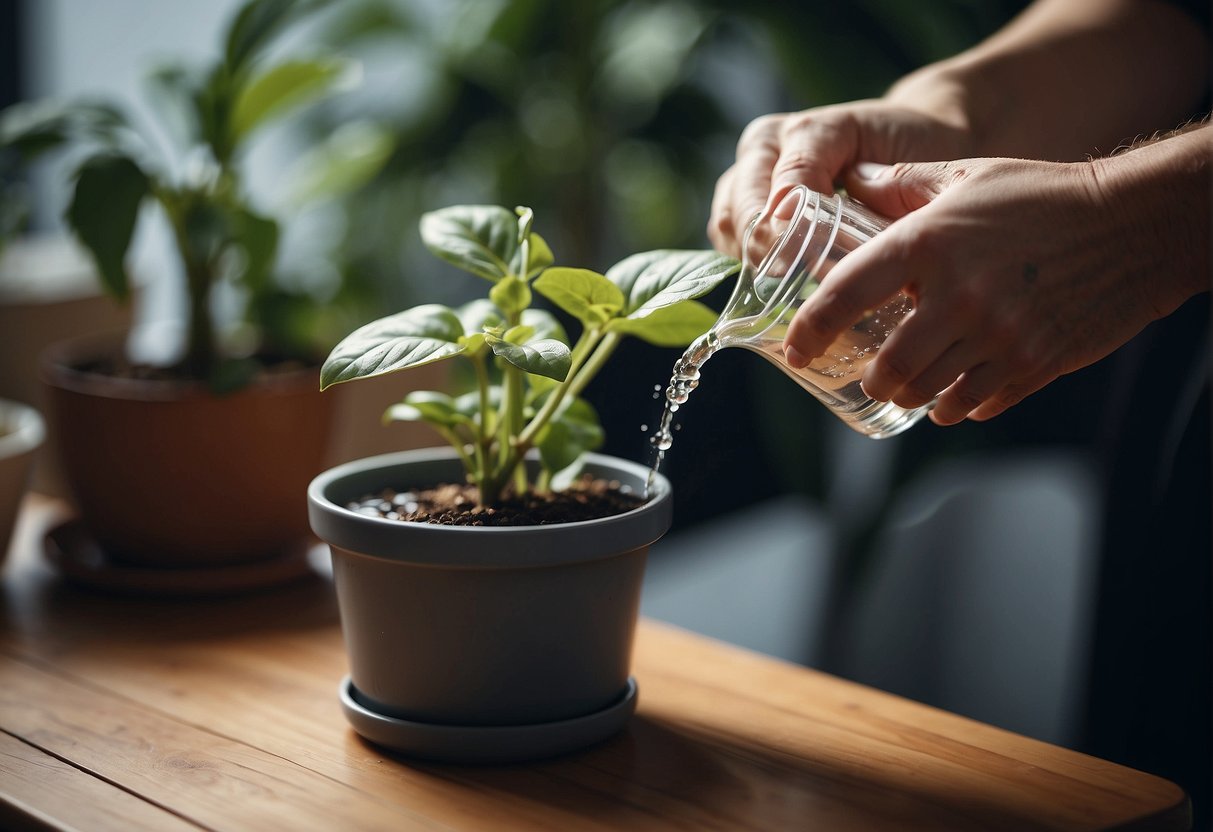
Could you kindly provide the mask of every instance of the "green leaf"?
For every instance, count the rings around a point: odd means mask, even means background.
[[[554,255],[545,240],[536,233],[531,233],[528,238],[529,248],[529,262],[526,276],[528,280],[533,278],[540,273],[554,262]],[[517,273],[521,274],[520,252],[511,265]]]
[[[226,68],[230,74],[238,74],[296,15],[322,4],[315,2],[302,3],[297,0],[252,0],[243,6],[233,19],[228,29],[226,41]]]
[[[267,70],[243,86],[235,99],[229,124],[230,146],[235,147],[257,128],[301,105],[322,96],[340,76],[348,72],[352,64],[341,59],[329,57],[311,60],[289,60]]]
[[[534,339],[555,339],[568,344],[569,338],[559,320],[551,313],[542,309],[529,308],[523,311],[521,318],[521,323],[534,329]]]
[[[666,347],[684,347],[709,329],[718,320],[718,313],[698,301],[691,300],[655,309],[643,316],[613,319],[606,329],[625,335],[632,335],[657,346]]]
[[[620,289],[626,297],[623,313],[629,317],[646,314],[655,309],[707,294],[726,278],[736,273],[740,267],[739,261],[713,251],[657,250],[633,255],[616,264],[607,272],[606,277]]]
[[[393,132],[368,121],[355,121],[341,126],[322,142],[304,155],[293,167],[293,173],[287,177],[297,185],[292,189],[294,202],[301,203],[317,199],[330,199],[350,194],[372,180],[383,168],[395,148],[396,139]]]
[[[482,332],[487,328],[492,328],[502,325],[504,321],[504,314],[490,301],[483,298],[478,298],[458,307],[455,311],[462,325],[464,332],[469,334]]]
[[[567,345],[554,339],[535,340],[525,344],[515,344],[495,336],[489,336],[487,340],[494,353],[514,366],[527,372],[561,381],[565,379],[571,366],[571,351]]]
[[[211,148],[216,160],[223,164],[230,158],[232,150],[230,123],[232,77],[222,65],[215,65],[193,95],[194,107],[199,131],[204,140]]]
[[[170,135],[184,146],[191,146],[203,140],[202,114],[198,108],[200,92],[205,83],[205,78],[196,71],[183,66],[173,64],[156,68],[147,77],[145,82],[157,113]]]
[[[75,139],[92,139],[108,145],[116,145],[119,134],[129,128],[125,116],[112,105],[86,101],[52,100],[16,103],[0,112],[0,149],[11,149],[25,162],[30,162],[47,152],[54,150]]]
[[[416,391],[408,394],[402,402],[390,406],[384,414],[384,421],[421,421],[445,427],[453,427],[463,424],[470,424],[472,420],[466,415],[459,412],[454,399],[444,393],[432,391]]]
[[[123,300],[128,296],[130,283],[125,266],[125,257],[131,241],[142,201],[150,192],[150,179],[137,164],[126,156],[102,155],[87,159],[77,171],[74,192],[66,213],[66,219],[86,248],[91,252],[106,290],[115,297]]]
[[[535,333],[534,328],[521,324],[510,328],[501,338],[513,344],[525,344],[534,337]]]
[[[550,472],[558,472],[574,464],[586,452],[600,447],[604,439],[604,433],[595,410],[588,402],[579,398],[572,401],[561,414],[546,426],[537,444],[543,467]]]
[[[375,321],[356,330],[336,345],[321,369],[321,390],[338,383],[385,374],[438,361],[464,352],[465,348],[459,343],[464,331],[455,312],[439,304],[427,304]]]
[[[604,324],[603,314],[612,317],[623,309],[626,299],[621,289],[605,276],[587,269],[556,267],[548,269],[534,281],[534,289],[569,314],[588,326]]]
[[[530,306],[533,297],[531,289],[527,282],[521,278],[513,275],[509,275],[496,282],[490,290],[489,297],[494,304],[505,313],[519,313]]]
[[[420,231],[423,244],[436,256],[464,270],[495,282],[514,272],[510,265],[518,255],[517,219],[514,213],[500,206],[471,205],[467,206],[453,206],[424,214],[420,221]]]
[[[455,410],[470,421],[477,419],[480,411],[480,397],[478,389],[458,396],[454,400]],[[502,389],[498,386],[489,387],[489,407],[494,410],[500,407],[502,395]]]

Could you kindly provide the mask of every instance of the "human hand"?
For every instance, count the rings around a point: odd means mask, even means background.
[[[792,185],[801,184],[819,192],[832,193],[843,172],[858,162],[890,162],[958,158],[972,154],[972,142],[959,109],[944,101],[924,109],[884,98],[816,108],[804,112],[763,116],[750,123],[739,139],[736,162],[718,179],[707,232],[715,248],[739,257],[741,240],[748,222],[765,206],[776,205]],[[941,100],[942,93],[917,94],[919,100]]]
[[[953,162],[860,166],[846,178],[847,191],[879,213],[898,219],[884,232],[840,261],[794,318],[784,342],[788,363],[798,367],[822,353],[848,325],[901,290],[911,297],[915,308],[892,333],[863,375],[863,388],[871,397],[912,409],[939,397],[930,417],[940,425],[992,418],[1058,377],[1107,356],[1151,321],[1174,310],[1184,298],[1154,277],[1160,261],[1144,262],[1130,242],[1142,230],[1131,215],[1111,204],[1092,163],[1063,164],[1003,159],[970,159]]]

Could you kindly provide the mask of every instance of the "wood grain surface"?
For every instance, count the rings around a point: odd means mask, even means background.
[[[758,830],[1008,830],[1187,829],[1188,799],[1170,782],[646,620],[638,633],[634,663],[641,703],[629,727],[614,739],[576,755],[529,765],[477,767],[416,763],[365,742],[350,730],[337,703],[337,684],[347,669],[331,585],[320,575],[276,590],[219,599],[172,600],[124,597],[76,588],[56,575],[39,554],[43,534],[64,515],[60,504],[32,497],[25,507],[0,594],[0,828],[108,830],[608,830],[619,829]]]

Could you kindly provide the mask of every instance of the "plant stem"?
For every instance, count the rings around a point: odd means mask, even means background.
[[[153,186],[154,193],[168,217],[187,280],[188,302],[188,322],[187,349],[181,365],[190,376],[205,380],[211,375],[215,360],[215,333],[210,308],[210,292],[213,279],[211,264],[196,257],[186,227],[186,220],[171,193],[159,187]]]
[[[609,359],[622,339],[618,333],[611,332],[604,337],[591,357],[576,373],[568,389],[568,394],[574,397],[578,396],[581,392],[596,375]]]
[[[191,376],[205,380],[210,376],[215,362],[215,342],[214,327],[210,311],[210,292],[212,280],[209,265],[195,261],[187,255],[186,270],[189,298],[189,314],[187,350],[183,363],[186,370]]]
[[[502,415],[499,433],[499,463],[494,480],[499,489],[511,479],[518,495],[524,493],[528,487],[525,469],[519,465],[520,456],[514,452],[513,439],[522,431],[524,396],[523,371],[507,362],[503,368],[503,384]],[[507,314],[506,326],[507,330],[519,325],[521,321],[521,311],[512,311]]]
[[[531,447],[537,434],[548,422],[567,398],[570,392],[576,393],[573,389],[577,378],[602,337],[601,329],[595,328],[586,328],[579,339],[573,351],[570,369],[564,380],[549,396],[540,410],[522,432],[518,436],[517,444],[523,453]]]
[[[488,455],[492,439],[493,428],[489,394],[490,390],[490,381],[482,352],[478,352],[470,357],[474,369],[479,395],[479,419],[474,436],[475,464],[469,471],[475,484],[480,488],[489,472]]]

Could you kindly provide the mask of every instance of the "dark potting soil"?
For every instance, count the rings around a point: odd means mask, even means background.
[[[411,491],[386,490],[348,505],[350,509],[366,515],[401,521],[460,526],[530,526],[598,519],[630,511],[646,502],[642,497],[622,487],[619,482],[593,478],[587,475],[573,484],[567,491],[506,497],[495,507],[478,506],[476,489],[472,485],[448,484]]]
[[[188,382],[201,380],[179,365],[154,365],[129,361],[124,357],[107,356],[73,363],[71,368],[81,372],[114,378],[147,381]],[[308,366],[302,361],[274,356],[259,356],[255,358],[228,360],[230,365],[241,364],[240,373],[246,376],[260,375],[271,376],[296,372]]]

